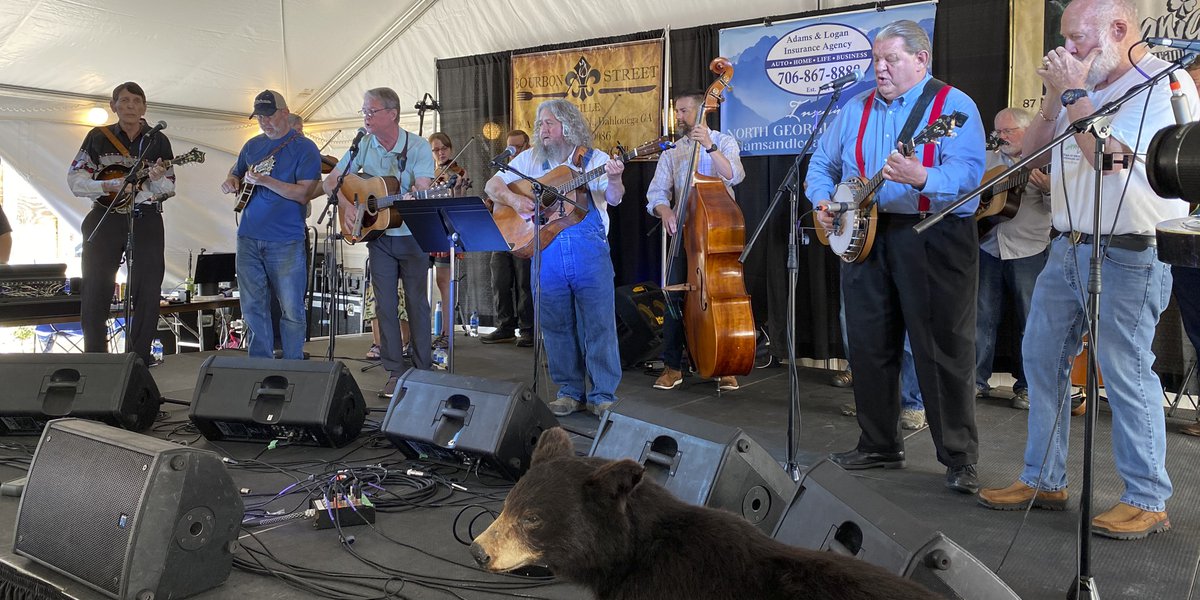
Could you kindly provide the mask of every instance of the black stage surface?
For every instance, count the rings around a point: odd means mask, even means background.
[[[496,576],[473,571],[466,547],[455,540],[453,525],[463,507],[475,504],[498,510],[508,488],[463,472],[444,471],[469,491],[440,486],[435,496],[405,511],[381,514],[375,530],[360,526],[346,530],[357,538],[350,550],[343,547],[335,530],[315,531],[307,520],[255,528],[253,537],[243,532],[242,548],[268,548],[279,559],[305,568],[358,574],[355,581],[399,591],[397,598],[587,597],[580,587],[534,579]],[[1062,599],[1075,570],[1076,503],[1068,512],[1032,511],[1002,567],[1001,559],[1026,517],[1022,512],[994,512],[978,506],[974,499],[943,488],[944,468],[937,463],[927,430],[908,435],[908,466],[905,470],[859,472],[859,479],[929,526],[941,530],[994,570],[1025,599]],[[1185,599],[1193,596],[1200,549],[1200,491],[1195,487],[1200,440],[1175,433],[1186,421],[1175,419],[1168,422],[1168,465],[1176,490],[1168,506],[1174,529],[1141,541],[1123,542],[1093,537],[1093,569],[1102,597]],[[787,371],[768,367],[742,379],[742,389],[718,396],[714,384],[691,377],[673,391],[652,390],[653,375],[626,370],[620,389],[621,399],[644,402],[696,417],[740,427],[781,461],[785,457]],[[180,427],[187,418],[184,406],[163,404],[168,412],[152,434],[217,450],[241,460],[257,457],[270,465],[316,473],[326,472],[331,462],[364,465],[403,459],[385,441],[364,437],[343,449],[288,447],[270,450],[259,444],[210,443]],[[800,375],[803,408],[799,462],[805,467],[832,452],[852,448],[859,434],[854,418],[842,416],[838,406],[852,401],[851,392],[828,386],[830,371],[802,368]],[[981,400],[976,413],[981,439],[980,478],[986,487],[1011,483],[1021,468],[1026,412],[1009,409],[1005,398]],[[457,339],[457,373],[507,380],[532,381],[532,351],[507,344],[486,346],[471,338]],[[236,569],[224,585],[195,598],[322,598],[288,585],[286,580]],[[10,553],[18,500],[0,497],[0,560],[43,577],[78,598],[101,598],[100,594]],[[168,356],[164,364],[150,370],[165,397],[189,400],[205,352]],[[1122,488],[1110,458],[1110,416],[1104,408],[1097,437],[1095,513],[1116,503]],[[291,474],[265,467],[230,469],[236,482],[255,493],[271,496],[294,481]],[[365,362],[346,360],[379,420],[387,402],[374,396],[388,375],[379,368],[359,372]],[[369,345],[369,336],[346,336],[337,343],[337,355],[360,357]],[[594,435],[598,419],[584,412],[562,420],[569,429]],[[1073,419],[1072,483],[1080,482],[1081,419]],[[297,494],[276,501],[268,508],[291,511],[301,501]],[[16,467],[0,465],[0,478],[7,480],[22,474]],[[315,357],[326,354],[324,341],[307,345]],[[585,453],[591,440],[576,434],[577,449]],[[462,537],[470,517],[480,511],[471,509],[459,522]],[[327,580],[329,586],[351,591],[350,582]],[[2,442],[34,444],[35,438],[6,438]],[[474,525],[476,534],[491,520],[485,517]],[[359,596],[324,597],[379,597],[358,587]],[[7,458],[22,454],[10,448],[0,451]]]

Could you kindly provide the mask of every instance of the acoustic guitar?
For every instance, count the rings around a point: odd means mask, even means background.
[[[149,177],[149,172],[153,165],[146,164],[135,173],[135,191],[131,194],[125,194],[121,201],[117,201],[118,192],[111,192],[99,197],[96,201],[103,205],[115,209],[123,209],[131,203],[142,186]],[[96,173],[93,180],[104,180],[125,179],[130,172],[130,168],[117,164],[112,164]],[[203,163],[205,159],[205,153],[195,148],[168,161],[168,166],[182,165],[193,162]]]
[[[854,207],[834,216],[833,230],[820,232],[817,237],[823,244],[827,241],[832,251],[844,261],[850,263],[861,263],[866,259],[873,245],[878,221],[878,208],[875,193],[884,181],[882,168],[869,180],[861,176],[852,177],[836,186],[831,201],[835,203],[843,203]],[[943,137],[953,135],[953,131],[967,121],[968,115],[957,111],[948,115],[941,115],[920,132],[909,142],[903,144],[901,152],[906,156],[912,156],[918,146],[933,142]],[[818,225],[817,230],[823,229]]]
[[[508,185],[510,191],[534,200],[536,214],[540,214],[542,219],[540,248],[544,249],[560,232],[583,220],[590,208],[586,194],[574,192],[605,173],[603,165],[581,174],[566,165],[559,165],[537,179],[546,189],[540,199],[536,198],[532,184],[524,180],[518,180]],[[526,218],[507,205],[496,203],[492,209],[493,219],[509,246],[511,253],[522,258],[531,258],[535,251],[535,226],[532,214]],[[650,156],[675,147],[670,137],[662,136],[654,141],[640,146],[629,152],[621,153],[616,157],[624,163],[639,157]],[[579,147],[574,155],[581,158],[584,149]],[[564,201],[572,196],[576,197],[574,202]]]
[[[1031,172],[1028,168],[1022,168],[1006,177],[981,193],[978,207],[975,216],[981,237],[997,225],[1015,217],[1020,208],[1024,190],[1029,181]],[[983,177],[983,181],[988,181],[1008,168],[1001,164],[987,171]],[[1039,169],[1044,173],[1049,173],[1049,165]]]
[[[388,229],[400,227],[404,221],[393,205],[397,201],[404,199],[408,194],[397,193],[399,185],[394,176],[369,176],[362,174],[348,174],[344,180],[338,195],[339,209],[339,228],[342,238],[351,244],[373,240],[381,236]],[[457,175],[453,175],[443,183],[411,194],[413,199],[449,198],[453,196]]]

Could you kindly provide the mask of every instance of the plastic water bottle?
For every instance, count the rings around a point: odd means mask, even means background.
[[[443,369],[447,368],[447,350],[440,348],[435,348],[432,353],[432,361],[434,368]]]
[[[152,343],[151,351],[152,357],[156,363],[161,363],[163,360],[163,344],[159,338],[155,338]]]
[[[477,311],[473,311],[470,316],[469,323],[469,335],[472,337],[479,337],[479,319]]]
[[[442,304],[439,299],[436,304],[433,321],[433,331],[435,336],[441,334],[442,330]]]

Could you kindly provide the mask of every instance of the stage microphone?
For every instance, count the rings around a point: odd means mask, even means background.
[[[992,131],[987,138],[986,147],[986,151],[993,151],[998,150],[1001,146],[1008,145],[1008,142],[1001,138],[998,131]]]
[[[1184,125],[1192,121],[1187,97],[1182,91],[1181,83],[1177,75],[1177,71],[1169,72],[1171,97],[1170,101],[1175,120],[1178,125]]]
[[[358,146],[360,141],[367,133],[365,129],[360,127],[357,131],[357,133],[351,143],[350,148],[357,155]]]
[[[818,91],[829,89],[839,90],[863,80],[864,74],[862,70],[856,67],[853,71],[825,84],[821,85]]]
[[[146,135],[151,135],[167,128],[167,123],[161,119]]]
[[[1146,40],[1147,44],[1154,46],[1162,46],[1176,48],[1192,52],[1200,52],[1200,41],[1173,38],[1155,37],[1148,37]]]
[[[829,204],[817,207],[816,211],[826,212],[832,214],[838,214],[857,209],[857,204],[853,202],[830,202]]]
[[[519,152],[515,146],[508,146],[504,151],[493,158],[492,162],[502,161],[516,155]]]

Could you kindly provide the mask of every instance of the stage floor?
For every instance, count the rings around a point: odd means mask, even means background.
[[[467,491],[444,489],[402,511],[380,514],[376,526],[346,529],[357,538],[350,550],[343,547],[335,530],[315,530],[307,520],[256,528],[241,537],[243,548],[271,550],[277,558],[300,568],[353,573],[361,580],[379,585],[390,579],[389,589],[407,598],[586,598],[581,588],[546,580],[489,575],[472,569],[467,547],[455,539],[468,537],[468,521],[481,510],[466,507],[478,504],[498,511],[508,486],[461,471],[452,474]],[[923,523],[946,534],[995,571],[1024,599],[1060,599],[1074,576],[1077,503],[1067,512],[996,512],[979,507],[974,499],[944,489],[944,469],[936,460],[928,430],[922,429],[906,436],[908,468],[894,471],[874,470],[856,473],[862,483],[882,494]],[[1141,541],[1124,542],[1092,537],[1092,569],[1103,597],[1190,598],[1195,590],[1200,547],[1200,492],[1195,464],[1200,455],[1200,439],[1176,433],[1192,414],[1185,412],[1168,421],[1168,466],[1176,493],[1167,506],[1174,529]],[[618,393],[622,398],[741,428],[781,462],[785,457],[788,378],[785,368],[766,368],[741,379],[742,389],[718,395],[715,384],[690,377],[675,391],[653,390],[654,376],[638,370],[626,370]],[[186,406],[163,404],[167,413],[151,434],[210,448],[239,459],[253,458],[289,469],[320,473],[331,463],[367,465],[403,459],[385,440],[365,436],[343,449],[289,447],[267,450],[263,444],[210,443],[186,428]],[[852,448],[859,436],[855,419],[841,415],[840,406],[853,401],[851,391],[829,387],[830,370],[800,369],[802,415],[798,462],[805,467],[833,452]],[[981,459],[978,472],[985,487],[1011,484],[1021,468],[1027,413],[1011,409],[1003,397],[980,400],[977,407]],[[456,371],[460,374],[532,382],[532,351],[508,344],[488,345],[461,336],[457,338]],[[235,569],[226,583],[195,598],[318,598],[280,579]],[[80,599],[103,598],[97,592],[12,554],[10,543],[18,506],[17,498],[0,497],[0,561],[34,573]],[[388,376],[380,367],[360,372],[370,337],[364,335],[340,337],[335,350],[357,378],[376,426],[388,404],[375,395]],[[164,396],[189,402],[201,361],[214,352],[173,355],[151,372]],[[1111,459],[1109,414],[1106,405],[1099,416],[1094,513],[1116,503],[1122,488]],[[256,493],[274,494],[295,480],[290,475],[267,468],[230,470],[237,484]],[[561,420],[574,434],[577,448],[586,453],[599,421],[586,412]],[[1081,481],[1082,420],[1073,418],[1071,482]],[[315,360],[327,354],[324,340],[306,345]],[[288,496],[268,508],[292,510],[300,496]],[[12,466],[0,466],[0,479],[9,480],[23,473]],[[35,444],[36,438],[0,438],[6,444]],[[20,449],[0,449],[4,458],[22,457]],[[349,583],[326,581],[337,590],[353,590]],[[476,534],[491,520],[485,517],[474,525]]]

